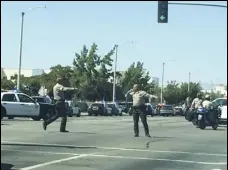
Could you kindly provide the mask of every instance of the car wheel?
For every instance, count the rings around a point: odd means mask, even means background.
[[[79,110],[79,113],[75,116],[80,117],[81,116],[81,112]]]
[[[41,117],[39,116],[33,116],[35,117],[30,117],[35,121],[40,121],[41,119]]]
[[[8,116],[8,119],[14,119],[14,117],[12,116]]]
[[[122,116],[122,112],[118,115],[121,116]]]
[[[95,116],[98,116],[98,114],[95,114]]]
[[[91,116],[93,114],[88,113],[88,116]]]

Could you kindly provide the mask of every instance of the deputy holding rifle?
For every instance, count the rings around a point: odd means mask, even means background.
[[[43,124],[43,129],[46,130],[47,126],[56,120],[60,117],[62,117],[60,128],[60,132],[70,132],[66,130],[67,114],[65,104],[65,96],[64,92],[69,91],[77,90],[77,88],[64,87],[63,84],[63,79],[61,78],[57,78],[57,83],[53,88],[53,94],[55,110],[55,115],[49,119],[44,121]]]

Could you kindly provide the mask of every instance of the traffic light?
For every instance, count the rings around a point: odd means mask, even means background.
[[[158,1],[158,23],[168,23],[168,1]]]

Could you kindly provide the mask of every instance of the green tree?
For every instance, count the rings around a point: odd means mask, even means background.
[[[202,89],[199,83],[195,83],[191,82],[189,85],[189,96],[192,100],[193,99],[197,96],[197,92],[198,94]],[[183,102],[188,96],[188,83],[182,83],[180,87],[180,91],[181,99]]]
[[[78,97],[85,99],[95,100],[103,98],[103,97],[105,90],[110,92],[109,83],[107,83],[109,78],[110,78],[111,72],[112,62],[113,60],[111,58],[114,53],[115,47],[108,53],[102,57],[97,54],[98,49],[96,44],[94,43],[91,47],[89,51],[86,46],[83,46],[83,48],[80,54],[79,53],[75,53],[75,57],[73,61],[74,70],[73,75],[72,84],[75,86],[80,88],[81,90]]]
[[[144,63],[139,62],[135,63],[134,61],[130,66],[125,73],[124,77],[121,84],[122,84],[123,92],[125,93],[130,89],[132,88],[134,84],[139,84],[142,88],[142,90],[144,90],[148,92],[150,91],[154,91],[152,90],[155,86],[151,83],[149,83],[149,82],[151,78],[149,75],[149,72],[144,69],[143,64]]]
[[[11,90],[14,89],[15,85],[15,83],[13,81],[5,79],[1,79],[1,89],[7,90]]]
[[[179,84],[177,83],[175,82],[177,81],[170,81],[172,82],[168,82],[167,86],[164,89],[164,98],[167,104],[175,104],[180,102],[181,101],[180,92]]]

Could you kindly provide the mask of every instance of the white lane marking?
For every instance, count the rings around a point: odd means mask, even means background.
[[[87,154],[83,154],[79,155],[67,158],[56,160],[52,161],[39,164],[23,168],[20,169],[22,170],[29,170],[38,168],[46,166],[55,164],[67,161],[76,159],[81,158],[87,156]]]
[[[126,148],[122,148],[108,147],[90,146],[71,145],[65,145],[55,144],[51,144],[33,143],[22,142],[6,141],[1,141],[1,144],[10,144],[33,145],[47,146],[52,147],[78,147],[79,149],[81,148],[85,148],[87,147],[93,149],[101,149],[114,150],[129,151],[144,152],[165,153],[182,154],[196,155],[213,156],[227,157],[227,154],[208,153],[196,153],[192,152],[178,151],[173,151],[155,150],[138,149]]]
[[[222,170],[220,169],[211,169],[214,170]]]
[[[16,152],[32,153],[44,154],[48,154],[63,155],[80,155],[76,153],[59,152],[51,152],[39,151],[25,150],[18,150],[12,149],[14,150],[6,149],[1,149],[1,151]]]
[[[164,159],[150,158],[138,157],[134,157],[118,156],[102,155],[93,155],[88,154],[87,157],[97,157],[110,158],[125,159],[143,160],[159,161],[175,162],[186,163],[200,164],[207,165],[225,165],[228,163],[226,162],[200,162],[196,161],[180,160]]]

